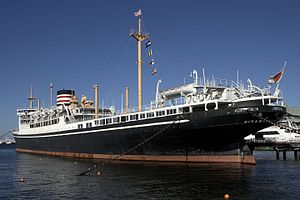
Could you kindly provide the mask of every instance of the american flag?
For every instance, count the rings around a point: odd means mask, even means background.
[[[137,10],[139,11],[134,12],[134,14],[136,17],[141,15],[142,13],[141,9]]]

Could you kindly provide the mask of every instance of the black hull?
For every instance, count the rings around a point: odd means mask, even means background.
[[[197,112],[136,121],[102,127],[98,127],[53,133],[28,136],[15,135],[17,143],[17,151],[64,156],[91,158],[100,158],[134,160],[167,161],[210,162],[235,162],[256,163],[248,152],[242,152],[244,143],[243,137],[256,132],[270,125],[270,121],[278,121],[285,115],[285,108],[272,106],[260,106],[258,111],[252,112],[245,111],[241,112],[236,112],[236,107],[226,108],[217,110]],[[246,161],[248,157],[249,156],[250,161]],[[280,108],[280,111],[273,108]]]

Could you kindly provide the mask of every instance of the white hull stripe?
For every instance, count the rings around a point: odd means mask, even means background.
[[[166,125],[174,123],[176,124],[189,122],[189,120],[185,119],[187,120],[170,121],[145,124],[136,125],[119,127],[94,130],[77,132],[66,133],[60,134],[47,135],[31,136],[33,135],[27,136],[21,136],[21,134],[16,135],[15,133],[14,137],[17,138],[38,138],[53,137],[66,136],[71,135],[84,134],[89,133],[102,132],[119,130],[135,128],[147,127],[151,126]]]

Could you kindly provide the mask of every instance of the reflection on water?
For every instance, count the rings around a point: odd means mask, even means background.
[[[299,173],[300,162],[292,160],[284,161],[276,161],[274,156],[268,152],[258,156],[257,162],[257,166],[234,164],[194,164],[172,163],[127,162],[116,162],[89,160],[79,160],[45,156],[17,153],[12,149],[8,150],[0,150],[0,184],[2,188],[0,198],[27,199],[139,199],[222,199],[227,192],[234,199],[294,199],[298,198],[299,190],[297,186],[300,182],[299,178],[300,172]],[[75,176],[90,168],[93,170],[85,176]],[[19,181],[21,177],[24,177],[24,182]],[[101,175],[96,175],[99,170]],[[265,159],[266,156],[271,159]]]

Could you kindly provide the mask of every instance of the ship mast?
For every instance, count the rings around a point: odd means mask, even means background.
[[[50,110],[52,110],[53,104],[53,85],[51,81],[50,83]]]
[[[33,91],[32,86],[31,84],[30,91],[30,95],[27,99],[29,100],[30,105],[30,109],[33,109],[33,101],[37,98],[33,97]]]
[[[138,49],[138,59],[137,63],[138,67],[138,111],[141,112],[142,110],[142,41],[143,41],[149,37],[147,36],[142,34],[141,25],[141,10],[139,10],[133,14],[138,17],[138,32],[131,31],[130,36],[134,37],[137,41],[138,43],[137,47]]]

